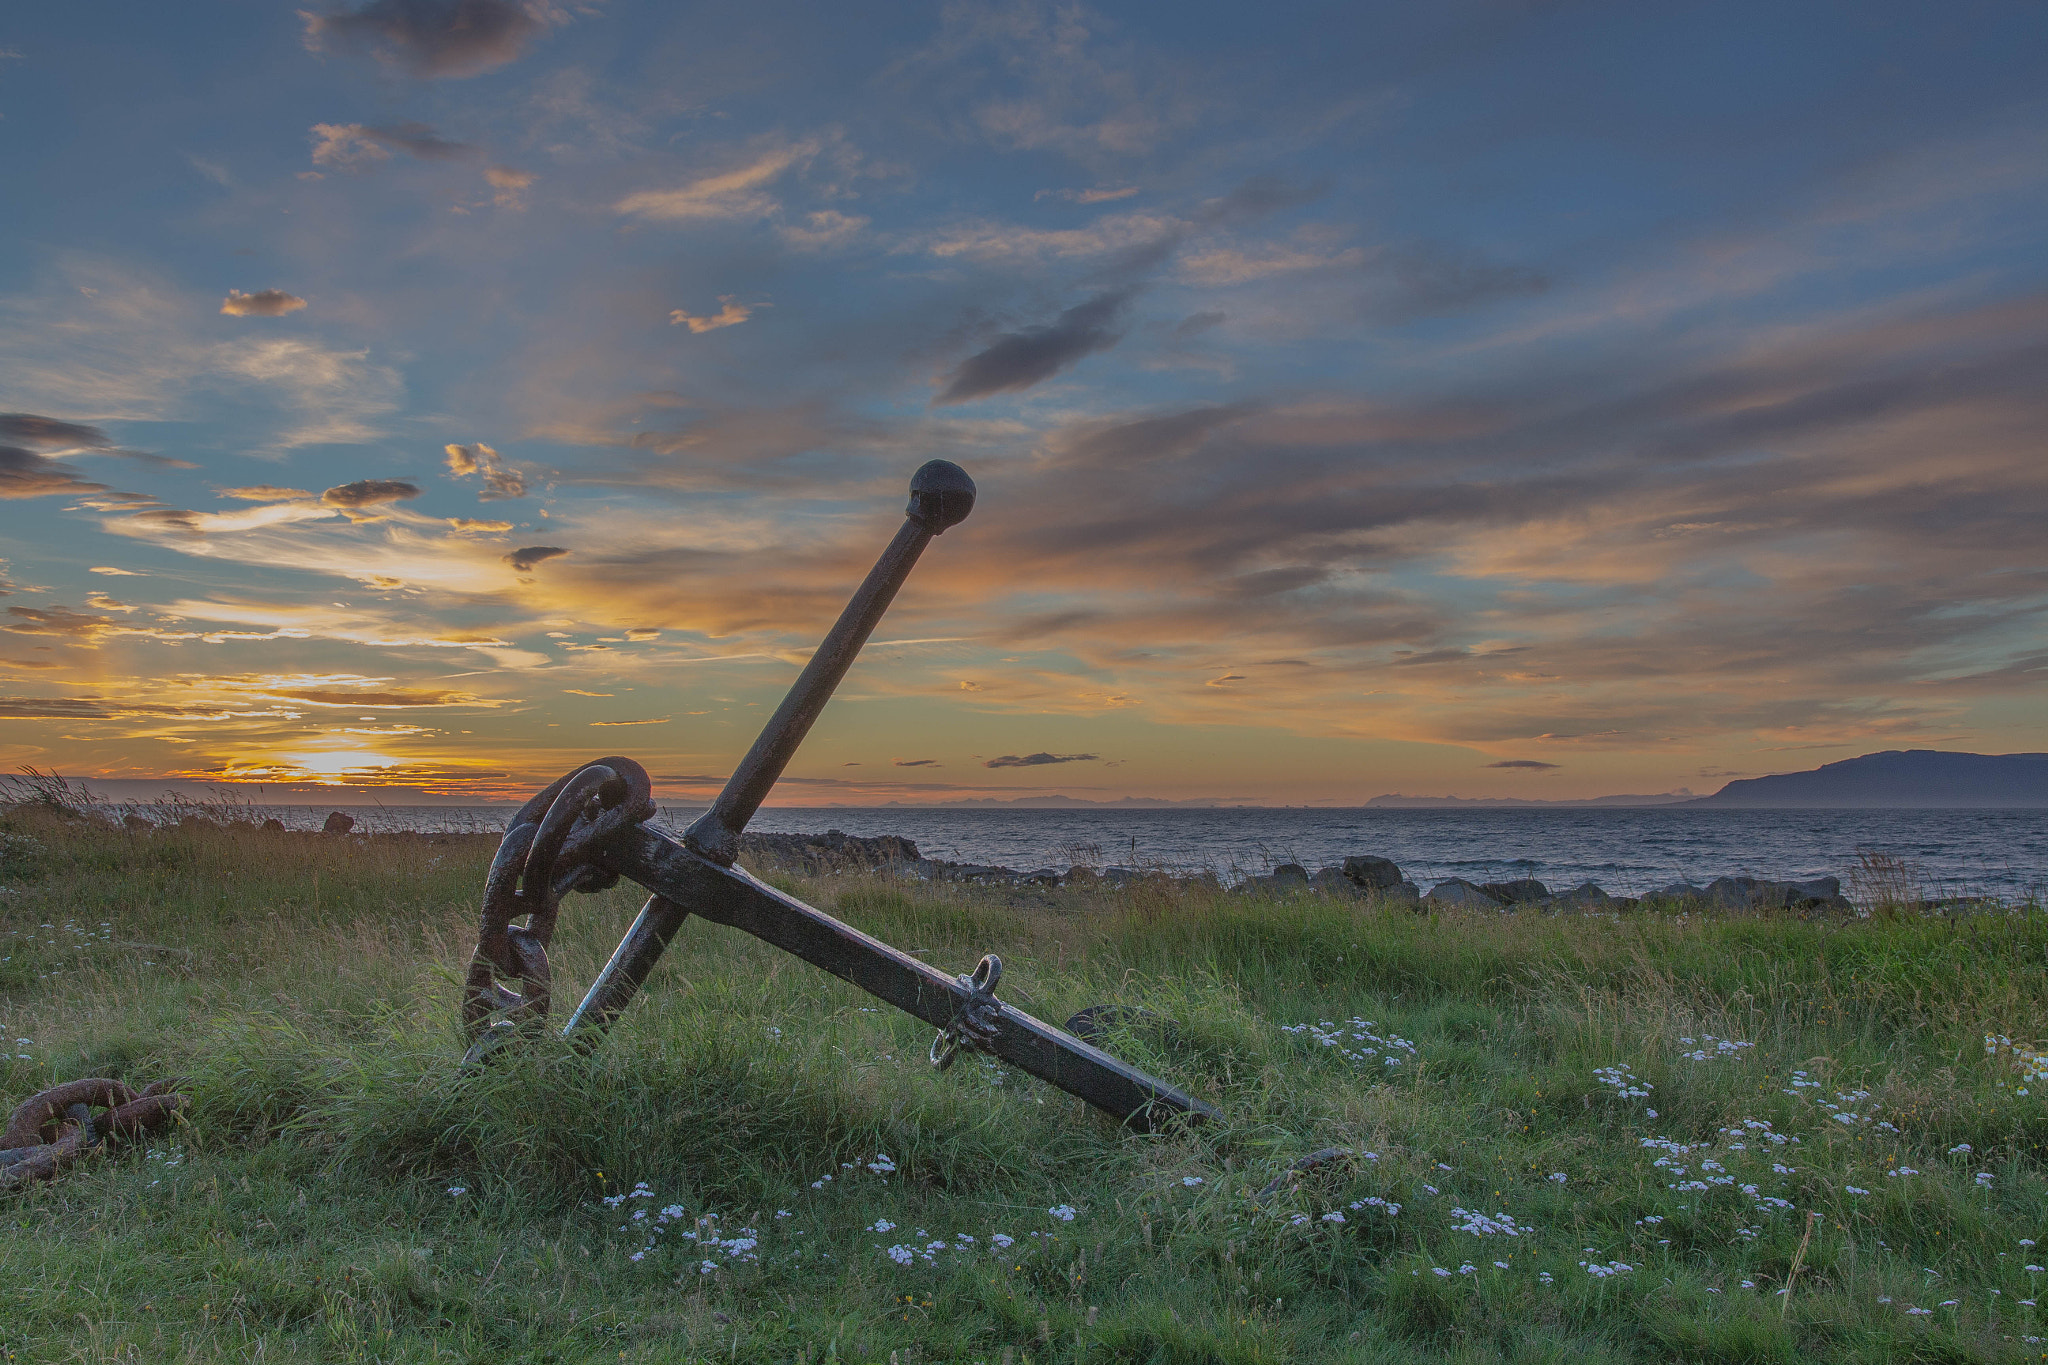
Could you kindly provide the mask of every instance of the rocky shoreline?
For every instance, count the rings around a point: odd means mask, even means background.
[[[1839,879],[1775,880],[1745,876],[1722,876],[1702,886],[1680,881],[1636,897],[1613,895],[1592,881],[1557,892],[1532,877],[1484,884],[1451,877],[1423,890],[1390,859],[1359,854],[1313,872],[1297,863],[1280,864],[1267,874],[1245,877],[1234,890],[1279,897],[1308,894],[1409,903],[1417,909],[1584,912],[1622,911],[1642,906],[1802,912],[1850,912],[1854,906],[1842,895]],[[772,863],[810,875],[884,870],[926,881],[1081,887],[1162,878],[1183,881],[1217,881],[1210,873],[1178,878],[1162,871],[1121,866],[1020,869],[924,858],[912,840],[896,835],[861,837],[830,829],[824,834],[746,834],[741,842],[742,855],[751,861]]]
[[[1141,882],[1198,883],[1241,894],[1280,899],[1315,896],[1409,905],[1418,912],[1437,910],[1558,913],[1616,913],[1636,909],[1789,912],[1803,914],[1858,913],[1834,876],[1790,881],[1729,874],[1700,885],[1679,881],[1636,896],[1613,894],[1590,880],[1559,891],[1534,878],[1478,883],[1452,876],[1423,889],[1389,858],[1358,854],[1313,871],[1292,862],[1226,885],[1212,873],[1177,874],[1161,868],[1081,865],[1025,869],[925,858],[913,840],[899,835],[855,836],[833,828],[821,834],[748,832],[740,840],[741,858],[757,868],[777,868],[808,876],[881,873],[919,880],[999,886],[1085,889]],[[120,824],[100,815],[97,823],[137,833],[175,827],[287,833],[280,821],[216,820],[190,813],[173,822],[156,822],[129,812]],[[493,834],[353,833],[354,818],[334,811],[319,832],[290,831],[303,838],[416,839],[437,843],[499,836]],[[1966,896],[1913,901],[1916,908],[1938,912],[1970,912],[2006,909],[2002,901]]]

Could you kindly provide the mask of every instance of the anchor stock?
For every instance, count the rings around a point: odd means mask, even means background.
[[[964,520],[974,506],[975,484],[959,466],[934,459],[914,475],[904,522],[711,807],[677,840],[646,826],[653,810],[648,777],[638,763],[616,756],[585,765],[539,793],[512,819],[490,871],[477,947],[465,986],[462,1020],[471,1045],[465,1064],[480,1062],[503,1043],[544,1026],[553,993],[546,955],[562,894],[605,888],[624,875],[652,892],[650,898],[562,1031],[580,1049],[592,1048],[633,998],[688,914],[738,928],[810,962],[938,1028],[931,1061],[943,1071],[963,1048],[992,1054],[1147,1132],[1176,1117],[1199,1121],[1216,1114],[1208,1105],[995,998],[1001,960],[987,955],[972,975],[950,976],[733,867],[742,834],[933,537]]]

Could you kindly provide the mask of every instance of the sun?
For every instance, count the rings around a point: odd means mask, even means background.
[[[333,782],[345,774],[398,767],[403,761],[390,755],[369,751],[351,750],[286,753],[276,754],[276,762],[304,772],[324,781]]]

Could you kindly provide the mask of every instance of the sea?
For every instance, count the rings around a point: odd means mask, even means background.
[[[2010,903],[2041,900],[2048,891],[2048,810],[1866,809],[1737,810],[1677,807],[1332,808],[998,809],[779,806],[761,809],[749,827],[757,831],[906,836],[929,858],[1030,870],[1084,864],[1159,868],[1182,874],[1210,871],[1228,883],[1291,861],[1312,871],[1362,853],[1391,859],[1421,888],[1454,876],[1477,882],[1532,877],[1559,891],[1591,880],[1614,895],[1633,895],[1681,881],[1702,885],[1723,874],[1786,880],[1835,875],[1850,894],[1876,877],[1909,877],[1925,897],[1989,897]],[[499,832],[516,807],[392,807],[349,807],[361,830]],[[290,807],[271,810],[293,827],[318,828],[327,808]],[[658,820],[678,831],[702,808],[664,805]]]

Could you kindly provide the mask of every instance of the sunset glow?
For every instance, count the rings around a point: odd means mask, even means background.
[[[585,759],[619,751],[644,761],[665,800],[714,792],[898,523],[909,472],[934,455],[965,465],[982,489],[974,517],[936,542],[775,795],[781,803],[937,801],[1031,793],[1351,804],[1384,792],[1565,797],[1696,789],[1886,748],[2044,749],[2042,526],[2046,525],[2048,128],[2037,8],[1388,6],[1096,10],[1026,3],[731,11],[472,0],[505,25],[372,24],[371,7],[21,6],[0,35],[0,124],[16,155],[0,246],[0,759],[144,790],[241,783],[492,800],[520,797]]]

